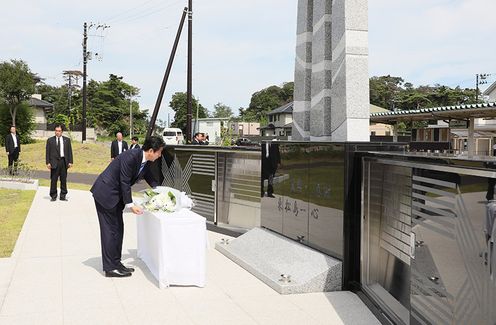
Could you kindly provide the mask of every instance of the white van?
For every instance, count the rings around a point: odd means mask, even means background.
[[[177,145],[178,144],[183,144],[184,138],[184,136],[182,130],[178,128],[165,128],[162,135],[164,140],[165,144]]]

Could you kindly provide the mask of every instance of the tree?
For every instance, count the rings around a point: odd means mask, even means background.
[[[17,106],[16,118],[17,120],[16,129],[20,137],[20,140],[23,144],[32,142],[31,135],[35,127],[32,108],[25,102],[23,102]],[[6,103],[0,103],[0,144],[4,146],[5,137],[10,131],[10,127],[12,124],[9,107]]]
[[[92,80],[88,83],[88,124],[100,130],[100,132],[105,131],[110,134],[120,131],[125,135],[129,135],[129,120],[130,98],[139,94],[139,89],[122,81],[123,78],[110,73],[108,81],[100,82]],[[141,129],[146,122],[147,112],[141,112],[137,102],[132,101],[131,105],[133,113],[133,128],[135,131],[137,127]],[[78,104],[75,113],[79,122],[80,120],[82,107]]]
[[[27,101],[34,92],[36,82],[34,74],[30,70],[27,64],[21,60],[12,60],[9,62],[4,62],[0,63],[0,100],[6,103],[11,117],[11,124],[16,126],[16,118],[17,112],[24,101]]]
[[[170,108],[175,111],[174,122],[170,124],[172,128],[173,127],[180,128],[185,135],[187,128],[187,94],[184,92],[177,92],[173,94],[171,100],[169,104]],[[208,117],[208,112],[206,108],[199,104],[197,99],[193,97],[192,100],[192,110],[193,118],[197,117],[196,116],[196,110],[198,107],[198,118],[204,118]]]
[[[231,118],[233,115],[232,109],[230,107],[219,102],[220,103],[215,104],[214,107],[213,117],[216,118]]]
[[[261,120],[266,114],[274,109],[292,101],[293,100],[294,82],[287,82],[289,83],[284,83],[282,87],[274,85],[256,92],[252,95],[249,107],[245,109],[240,109],[240,116],[246,121],[256,121],[260,122]]]
[[[370,103],[375,105],[389,109],[392,109],[394,104],[398,99],[398,95],[402,89],[401,86],[404,81],[401,77],[394,77],[387,75],[388,76],[373,77],[369,79],[370,95]]]
[[[421,85],[415,88],[411,82],[404,82],[403,78],[388,76],[383,76],[370,78],[370,103],[390,109],[397,108],[404,110],[444,106],[449,106],[473,103],[475,102],[475,90],[470,88],[462,89],[459,87],[453,88],[446,86],[437,84],[433,86],[427,85]]]

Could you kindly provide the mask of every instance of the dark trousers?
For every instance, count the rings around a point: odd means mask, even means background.
[[[52,198],[57,197],[57,182],[60,177],[60,197],[63,198],[67,195],[67,165],[64,157],[59,159],[56,168],[51,168],[50,178],[51,177],[50,195]]]
[[[496,183],[496,179],[492,178],[488,178],[488,186],[486,195],[486,199],[489,200],[493,200],[494,198],[494,190]]]
[[[262,175],[261,188],[261,197],[264,197],[265,191],[264,186],[264,182],[266,178],[268,182],[267,191],[267,196],[271,197],[272,196],[274,191],[273,188],[273,184],[274,174],[268,174],[266,175]]]
[[[17,173],[17,166],[19,155],[19,149],[17,148],[15,148],[13,152],[8,154],[8,166],[9,172],[12,176],[16,171]]]
[[[120,201],[113,209],[106,209],[95,200],[95,203],[100,225],[101,248],[102,254],[102,263],[104,271],[110,271],[121,268],[121,259],[123,239],[124,230],[123,215],[124,204]]]

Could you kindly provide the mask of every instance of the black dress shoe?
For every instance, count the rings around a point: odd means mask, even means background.
[[[50,201],[53,201],[51,202],[56,201],[56,197],[51,197]]]
[[[132,275],[130,272],[126,272],[122,270],[116,269],[109,271],[105,271],[105,277],[128,277]]]
[[[67,201],[69,200],[65,197],[60,197],[60,200],[63,201]]]
[[[121,267],[120,270],[126,272],[131,273],[135,271],[135,269],[130,267],[127,267],[122,264],[121,263]]]

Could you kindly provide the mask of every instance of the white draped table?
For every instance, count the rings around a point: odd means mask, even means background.
[[[145,211],[143,215],[137,216],[138,257],[144,262],[158,281],[161,288],[171,285],[194,285],[200,287],[205,287],[206,269],[206,249],[207,242],[206,219],[198,214],[187,209],[182,209],[172,213],[153,213]]]

